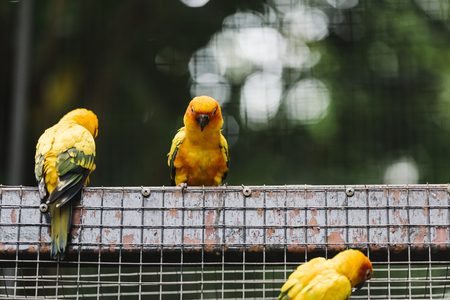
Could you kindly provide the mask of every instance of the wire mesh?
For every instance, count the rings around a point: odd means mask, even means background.
[[[282,285],[299,264],[318,256],[331,257],[345,248],[361,249],[374,263],[374,277],[363,289],[352,295],[351,299],[437,299],[449,297],[449,197],[446,185],[415,185],[409,186],[251,186],[251,196],[245,197],[241,187],[200,188],[190,187],[183,192],[178,188],[85,188],[81,205],[75,205],[69,250],[64,261],[54,261],[49,256],[50,236],[48,215],[39,212],[40,199],[36,188],[2,186],[0,212],[0,298],[143,299],[276,299]]]

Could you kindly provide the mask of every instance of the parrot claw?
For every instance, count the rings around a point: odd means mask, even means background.
[[[228,187],[228,183],[222,183],[224,184],[220,184],[220,186],[225,187],[225,188]]]
[[[188,184],[187,186],[187,183],[181,183],[176,186],[179,187],[180,187],[182,192],[184,192],[185,188],[187,188]]]

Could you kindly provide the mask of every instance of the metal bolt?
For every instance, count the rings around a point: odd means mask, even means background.
[[[252,190],[250,188],[243,186],[243,195],[247,197],[251,196],[252,192]]]
[[[144,197],[148,197],[150,194],[150,190],[151,189],[142,187],[141,192]]]
[[[348,187],[347,189],[346,187],[346,192],[347,196],[352,197],[354,194],[354,188],[350,187]]]
[[[42,213],[46,213],[48,210],[48,205],[46,203],[42,203],[41,205],[40,203],[39,209]]]

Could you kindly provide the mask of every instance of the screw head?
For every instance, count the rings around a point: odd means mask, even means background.
[[[42,213],[46,213],[48,210],[48,205],[46,203],[42,203],[41,205],[40,203],[39,209]]]
[[[244,196],[248,197],[251,196],[252,192],[253,191],[249,188],[245,187],[244,186],[243,191]]]
[[[348,187],[347,189],[346,187],[346,192],[347,196],[352,197],[354,194],[354,188],[350,187]]]
[[[144,197],[148,197],[150,194],[150,189],[148,188],[142,188],[141,192]]]

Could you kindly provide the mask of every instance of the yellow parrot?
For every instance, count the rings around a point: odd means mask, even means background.
[[[223,120],[220,107],[216,100],[207,96],[200,96],[194,98],[190,103],[184,116],[184,122],[185,126],[180,129],[173,139],[170,151],[168,155],[168,164],[170,168],[171,178],[172,184],[184,187],[188,185],[195,186],[219,186],[226,178],[228,170],[229,152],[227,142],[221,132],[221,128],[223,124]]]
[[[352,291],[356,291],[363,287],[365,281],[371,279],[373,273],[371,261],[361,252],[357,250],[350,249],[341,252],[331,259],[326,260],[322,257],[315,258],[306,263],[299,266],[289,277],[286,283],[282,287],[278,300],[343,300],[348,298]]]
[[[49,128],[41,135],[36,146],[35,165],[35,177],[39,184],[39,194],[43,202],[49,205],[51,220],[51,255],[54,259],[58,258],[63,259],[67,244],[72,218],[72,199],[80,200],[83,185],[88,182],[89,175],[95,168],[94,160],[95,156],[95,138],[98,132],[98,118],[92,111],[85,109],[75,109],[67,114],[55,125]]]

